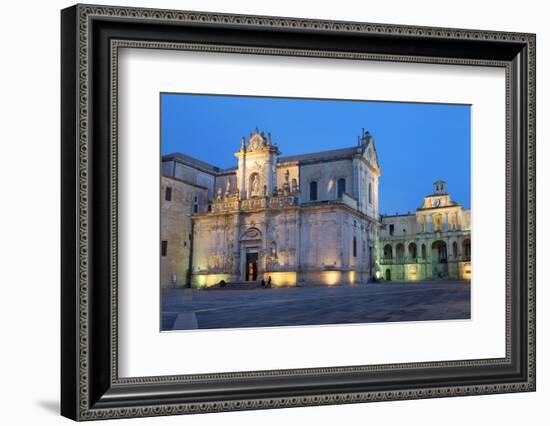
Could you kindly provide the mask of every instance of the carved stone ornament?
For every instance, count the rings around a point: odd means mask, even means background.
[[[266,144],[265,140],[260,134],[256,133],[250,138],[248,146],[247,151],[251,152],[252,151],[262,151]]]
[[[251,228],[246,231],[243,236],[242,239],[258,239],[262,236],[261,235],[260,231],[254,228]]]

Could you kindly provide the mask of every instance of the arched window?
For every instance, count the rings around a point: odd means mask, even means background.
[[[317,181],[311,181],[309,185],[309,192],[310,198],[309,196],[310,201],[316,201],[317,199]]]
[[[346,191],[346,180],[343,178],[339,178],[337,184],[337,194],[338,198],[342,198],[343,193]]]
[[[369,204],[372,204],[372,185],[369,181],[368,190],[368,200]]]
[[[353,257],[357,257],[357,241],[355,235],[353,238]]]
[[[387,259],[392,259],[393,255],[392,254],[392,246],[389,244],[388,244],[384,246],[384,258]]]
[[[409,253],[409,257],[412,259],[416,259],[417,257],[417,247],[415,243],[414,242],[409,244],[408,249]]]
[[[403,244],[399,243],[396,247],[396,255],[397,259],[401,259],[404,257],[405,251]]]

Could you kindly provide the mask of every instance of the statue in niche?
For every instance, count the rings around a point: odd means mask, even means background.
[[[228,196],[230,195],[231,189],[231,184],[229,179],[227,179],[226,184],[225,195]]]
[[[251,185],[251,196],[259,196],[260,194],[260,185],[259,178],[257,174],[254,174],[252,178]]]

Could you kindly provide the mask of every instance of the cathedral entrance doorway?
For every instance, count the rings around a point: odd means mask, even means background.
[[[256,252],[248,252],[246,255],[246,281],[256,281],[258,274],[258,253]]]
[[[263,247],[262,240],[262,233],[257,228],[251,227],[246,230],[240,239],[240,274],[241,280],[248,281],[256,281],[263,272],[264,267],[260,262],[261,257],[260,255],[261,251],[260,248]]]

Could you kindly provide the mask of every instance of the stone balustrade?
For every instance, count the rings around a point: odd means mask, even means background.
[[[268,206],[268,198],[266,197],[256,197],[258,198],[253,198],[242,200],[241,201],[241,210],[254,210],[258,209],[265,208]]]
[[[237,198],[237,200],[232,200],[223,199],[219,200],[216,200],[216,201],[212,203],[212,213],[228,212],[235,211],[239,210],[239,206],[240,202]]]
[[[288,195],[286,196],[281,196],[273,197],[269,198],[269,207],[283,207],[298,204],[298,198],[292,195]]]
[[[433,262],[428,258],[424,258],[420,257],[415,258],[406,256],[407,257],[387,258],[383,258],[383,257],[378,260],[381,265],[399,265],[408,264],[425,263],[429,263]],[[460,261],[462,262],[466,261],[470,261],[470,256],[461,256],[455,258],[449,257],[445,263],[452,262]]]
[[[267,208],[277,208],[290,206],[298,204],[298,198],[293,195],[282,195],[284,196],[260,197],[256,197],[244,200],[223,198],[214,200],[211,210],[213,213],[232,212],[242,210],[246,211]]]

